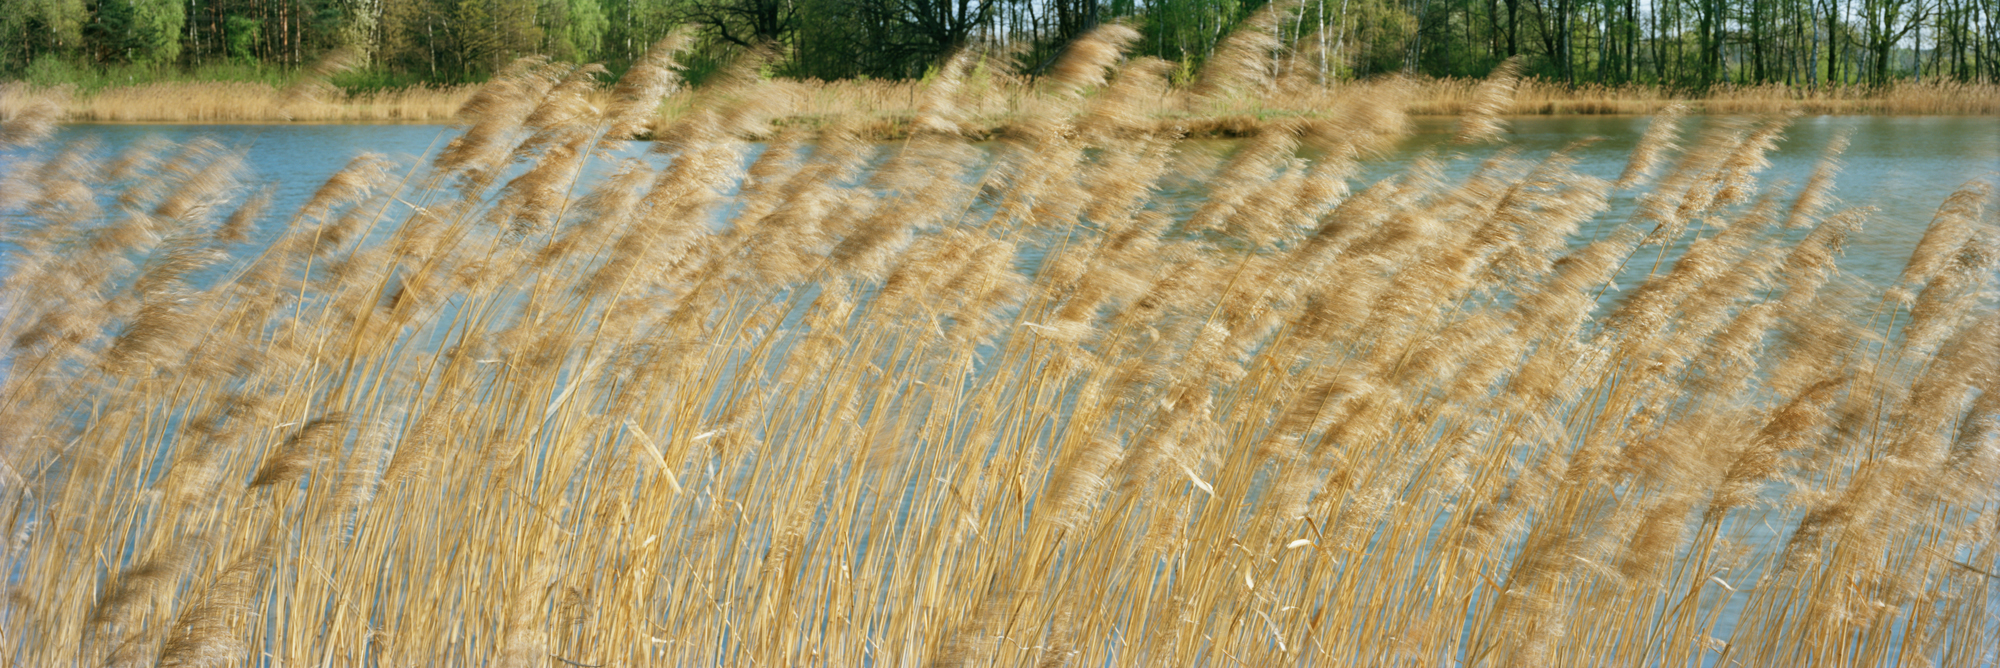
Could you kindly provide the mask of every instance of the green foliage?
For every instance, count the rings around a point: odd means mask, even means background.
[[[358,48],[382,80],[454,83],[479,81],[517,57],[538,53],[559,60],[602,63],[619,73],[677,25],[692,25],[702,39],[688,51],[695,79],[752,45],[770,45],[774,74],[806,78],[913,78],[954,49],[974,45],[1007,55],[1016,71],[1038,75],[1057,60],[1074,37],[1104,22],[1126,20],[1142,31],[1130,54],[1176,61],[1182,82],[1212,57],[1221,41],[1270,0],[10,0],[0,16],[0,76],[74,80],[91,78],[66,68],[142,67],[184,69],[225,61],[298,68],[337,48]],[[1276,36],[1293,51],[1277,64],[1280,71],[1324,79],[1364,77],[1395,72],[1448,77],[1481,76],[1508,58],[1518,59],[1526,76],[1576,83],[1665,85],[1696,90],[1719,84],[1880,85],[1917,76],[2000,82],[2000,4],[1981,0],[1298,0],[1277,11]],[[122,70],[119,76],[136,79],[170,75]]]
[[[351,71],[338,74],[330,79],[330,83],[349,94],[407,88],[439,83],[419,72],[377,67]]]
[[[96,36],[105,60],[145,65],[169,64],[177,59],[181,50],[179,34],[185,23],[185,8],[179,0],[104,0],[98,7]]]
[[[881,75],[874,62],[878,55],[863,51],[865,42],[869,41],[871,23],[864,21],[854,5],[835,0],[800,0],[802,12],[814,18],[803,22],[796,34],[793,54],[785,73],[792,76],[830,80]]]
[[[101,77],[99,73],[86,66],[82,66],[70,59],[52,54],[46,54],[36,58],[21,74],[22,80],[30,84],[41,87],[72,86],[85,89],[92,89],[98,87],[89,85]]]
[[[166,68],[157,69],[157,79],[163,81],[226,81],[262,83],[276,87],[286,86],[298,80],[300,75],[296,70],[254,61],[243,62],[221,61],[203,64],[182,69]]]
[[[577,61],[589,60],[602,50],[602,42],[610,24],[599,0],[566,0],[562,7],[565,11],[558,15],[563,18],[549,52],[561,58]]]
[[[262,23],[253,18],[237,15],[229,15],[225,21],[224,41],[226,45],[226,53],[231,60],[241,62],[253,62],[256,58],[256,47],[262,36]]]
[[[19,71],[21,81],[40,87],[68,87],[87,93],[110,87],[167,82],[188,82],[217,81],[262,83],[275,87],[283,87],[296,81],[299,75],[292,69],[254,61],[231,62],[221,61],[184,68],[164,67],[146,64],[116,63],[96,66],[80,59],[45,55]]]
[[[1136,48],[1139,52],[1168,60],[1185,62],[1189,71],[1195,70],[1211,53],[1221,36],[1256,9],[1259,3],[1236,0],[1158,0],[1148,3],[1140,10],[1142,37]]]
[[[82,43],[82,30],[89,17],[81,0],[19,0],[0,13],[0,72],[25,68],[41,57],[67,55],[74,52]]]
[[[1403,70],[1409,43],[1417,29],[1416,18],[1390,3],[1379,0],[1361,0],[1353,3],[1352,15],[1346,18],[1351,24],[1352,36],[1349,41],[1349,53],[1344,54],[1356,74],[1364,75]]]
[[[22,16],[32,17],[39,23],[38,27],[47,32],[43,37],[52,41],[57,45],[73,48],[81,41],[83,28],[89,17],[82,0],[27,0]]]

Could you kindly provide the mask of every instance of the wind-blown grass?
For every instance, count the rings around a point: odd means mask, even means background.
[[[599,106],[590,70],[525,60],[465,103],[463,134],[422,165],[360,155],[294,212],[274,217],[225,144],[48,147],[6,173],[5,378],[0,391],[0,476],[9,538],[0,647],[18,665],[1324,665],[1795,665],[1989,662],[1993,654],[2000,448],[2000,321],[1990,299],[1999,252],[1990,187],[1973,181],[1942,205],[1897,285],[1869,287],[1840,274],[1839,249],[1871,212],[1834,208],[1825,176],[1792,191],[1758,179],[1785,121],[1728,123],[1684,137],[1663,117],[1616,184],[1573,172],[1570,155],[1501,153],[1455,181],[1433,155],[1376,184],[1354,184],[1357,165],[1407,132],[1407,89],[1328,98],[1321,114],[1265,125],[1219,163],[1194,159],[1148,110],[1165,86],[1160,62],[1110,57],[1130,38],[1111,27],[1016,110],[988,155],[965,138],[969,59],[947,61],[914,105],[907,141],[870,143],[864,118],[829,117],[816,131],[771,129],[770,88],[748,64],[650,128],[665,166],[627,159],[589,183],[582,167],[633,134],[673,82],[671,44]],[[1578,234],[1621,188],[1642,202],[1630,221],[1593,240]],[[1511,85],[1493,85],[1466,138],[1491,139]],[[1258,90],[1247,63],[1222,63],[1215,90]],[[5,136],[33,141],[51,116],[8,115]],[[1645,281],[1607,301],[1609,282],[1626,266],[1654,267]],[[257,225],[277,227],[267,247],[238,244]],[[1206,195],[1191,203],[1162,196],[1192,183]],[[747,167],[748,136],[776,137]]]

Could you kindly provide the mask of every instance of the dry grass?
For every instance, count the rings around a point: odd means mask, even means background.
[[[1504,107],[1487,111],[1500,116],[1598,114],[1652,115],[1678,104],[1698,114],[1915,115],[2000,115],[2000,86],[1947,82],[1902,83],[1886,91],[1860,87],[1809,89],[1782,86],[1722,87],[1701,96],[1685,97],[1651,86],[1567,86],[1523,79]],[[217,83],[164,83],[110,88],[91,94],[73,96],[66,105],[70,120],[93,122],[447,122],[473,93],[471,87],[407,88],[352,95],[328,94],[307,101],[265,84]],[[1358,96],[1396,95],[1414,115],[1464,116],[1479,106],[1478,80],[1384,79],[1322,87],[1293,79],[1222,94],[1173,88],[1152,101],[1157,121],[1201,133],[1244,136],[1274,119],[1320,115],[1329,103]],[[924,82],[871,80],[809,81],[771,82],[764,90],[778,123],[815,125],[830,118],[865,119],[864,127],[873,137],[904,137],[928,85]],[[980,69],[965,82],[958,97],[966,132],[991,136],[1045,96],[1044,84]],[[670,114],[690,103],[697,92],[683,92],[667,99],[661,108]],[[596,92],[593,101],[607,105],[610,96]],[[42,93],[14,86],[16,96]]]
[[[1975,183],[1944,204],[1891,299],[1842,275],[1834,261],[1867,211],[1833,209],[1822,178],[1795,193],[1757,178],[1784,122],[1723,123],[1699,136],[1649,135],[1624,184],[1643,201],[1635,219],[1598,239],[1578,238],[1616,186],[1572,171],[1570,156],[1502,153],[1462,179],[1445,179],[1439,154],[1375,184],[1354,184],[1355,163],[1408,131],[1402,95],[1336,95],[1320,114],[1262,126],[1230,155],[1206,160],[1145,112],[1164,68],[1128,62],[1101,95],[1074,96],[1110,58],[1082,49],[1061,85],[1023,97],[988,158],[964,138],[977,71],[955,60],[916,98],[908,141],[868,143],[869,115],[829,114],[818,133],[768,129],[773,96],[801,89],[743,77],[688,99],[654,129],[664,167],[629,160],[596,183],[578,183],[579,166],[629,130],[628,105],[605,117],[575,70],[527,60],[465,105],[466,132],[425,165],[360,155],[292,214],[264,217],[228,146],[51,147],[11,166],[0,200],[7,225],[0,463],[8,544],[0,647],[18,665],[1440,665],[1979,665],[1993,658],[2000,505],[2000,323],[1990,298],[1999,251],[1991,192]],[[1622,267],[1653,268],[1612,304],[1599,300]],[[656,71],[619,90],[665,92],[672,82]],[[747,170],[745,136],[777,135]],[[254,249],[233,243],[253,223],[270,230]],[[1495,85],[1480,104],[1504,109],[1509,86]]]
[[[71,120],[87,122],[155,122],[178,123],[241,122],[448,122],[472,93],[473,87],[422,88],[416,87],[304,101],[288,101],[283,90],[261,83],[216,82],[208,83],[161,83],[138,86],[108,88],[93,94],[79,95],[67,106]]]
[[[1501,115],[1538,115],[1599,114],[1652,115],[1678,103],[1697,114],[1912,115],[2000,115],[2000,85],[1948,82],[1899,83],[1886,91],[1857,86],[1811,89],[1775,85],[1743,87],[1723,86],[1698,96],[1684,96],[1655,86],[1568,86],[1532,79],[1523,80]],[[1410,109],[1412,114],[1457,116],[1469,112],[1478,100],[1479,80],[1411,80]],[[1299,87],[1296,98],[1282,92],[1264,106],[1273,110],[1288,111],[1314,109],[1310,101],[1323,94],[1342,95],[1342,91],[1319,92],[1314,86]],[[1364,83],[1360,86],[1382,86],[1382,82]]]
[[[1165,130],[1174,128],[1200,135],[1247,136],[1268,125],[1299,117],[1318,118],[1347,100],[1377,96],[1394,98],[1411,115],[1462,117],[1479,113],[1501,116],[1564,115],[1654,115],[1679,106],[1694,114],[1913,115],[2000,115],[2000,86],[1946,82],[1904,83],[1886,91],[1858,87],[1809,90],[1775,85],[1743,88],[1723,87],[1698,97],[1679,96],[1661,88],[1646,86],[1564,86],[1532,79],[1520,80],[1503,105],[1488,110],[1481,107],[1480,81],[1388,78],[1323,87],[1292,78],[1227,94],[1199,96],[1191,89],[1168,89],[1148,103],[1148,114]],[[777,88],[786,99],[781,119],[812,121],[834,117],[870,119],[877,136],[905,137],[905,124],[925,88],[921,82],[855,81],[827,82],[788,82]],[[967,133],[989,136],[1002,132],[1014,117],[1036,104],[1040,94],[1035,83],[996,75],[975,79],[961,100]]]
[[[235,122],[446,122],[473,95],[474,87],[417,87],[346,95],[327,82],[334,75],[352,68],[362,60],[353,51],[336,49],[306,69],[295,83],[282,88],[260,83],[236,82],[173,82],[109,88],[82,95],[65,89],[39,90],[21,83],[0,84],[0,114],[15,100],[58,100],[71,121],[124,123],[131,122],[198,123]]]

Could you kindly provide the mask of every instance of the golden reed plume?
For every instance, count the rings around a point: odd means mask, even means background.
[[[1798,188],[1765,178],[1788,118],[1712,121],[1683,137],[1679,106],[1655,117],[1615,180],[1584,171],[1585,142],[1540,155],[1507,144],[1502,118],[1532,90],[1511,61],[1474,89],[1456,139],[1364,183],[1360,175],[1411,133],[1418,81],[1340,88],[1316,113],[1247,126],[1240,142],[1192,141],[1164,61],[1126,56],[1139,31],[1116,23],[1085,33],[984,143],[978,52],[955,54],[912,100],[905,138],[876,143],[872,118],[848,109],[812,128],[780,123],[812,87],[763,79],[754,53],[657,118],[661,98],[677,90],[688,33],[671,35],[602,94],[600,68],[521,59],[464,104],[461,134],[424,163],[361,153],[319,187],[291,192],[249,179],[243,151],[215,142],[47,146],[54,102],[0,109],[5,260],[0,278],[0,516],[7,518],[0,645],[20,665],[1668,665],[1980,664],[1991,651],[2000,465],[2000,326],[1992,300],[2000,242],[1991,182],[1974,179],[1944,200],[1894,283],[1875,287],[1840,269],[1841,252],[1881,213],[1836,199],[1843,137]],[[1202,70],[1195,100],[1218,108],[1273,94],[1288,2],[1258,12]],[[610,153],[641,134],[655,140],[643,160]]]

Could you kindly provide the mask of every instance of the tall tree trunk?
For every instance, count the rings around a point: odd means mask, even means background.
[[[1561,78],[1565,84],[1574,84],[1572,49],[1572,24],[1573,16],[1571,0],[1557,0],[1558,23],[1557,46],[1559,53]]]
[[[1753,62],[1751,70],[1751,75],[1756,83],[1764,83],[1767,79],[1765,60],[1766,54],[1764,25],[1762,13],[1763,0],[1750,0],[1750,9],[1751,55]]]
[[[1626,83],[1637,79],[1638,67],[1637,57],[1638,53],[1637,43],[1640,35],[1639,19],[1637,12],[1637,0],[1627,0],[1625,4],[1626,12],[1625,32],[1626,31],[1624,64],[1626,69],[1623,79]]]
[[[1825,26],[1826,48],[1827,55],[1825,80],[1831,85],[1839,74],[1838,59],[1839,50],[1838,41],[1838,23],[1839,9],[1838,0],[1829,0]]]

